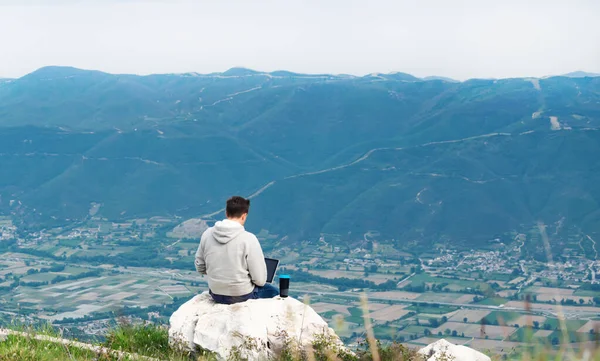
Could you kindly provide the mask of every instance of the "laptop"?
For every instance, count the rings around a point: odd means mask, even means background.
[[[279,264],[279,260],[270,258],[265,258],[265,260],[267,268],[267,278],[266,282],[268,283],[272,283],[277,269]]]

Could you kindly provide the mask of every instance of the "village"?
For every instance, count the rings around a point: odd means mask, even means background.
[[[599,261],[571,251],[568,258],[559,257],[551,263],[542,262],[522,254],[519,245],[492,241],[486,249],[452,249],[444,246],[415,252],[378,238],[375,231],[351,244],[339,242],[334,235],[324,235],[317,240],[288,245],[283,237],[263,230],[258,235],[266,255],[282,260],[279,272],[289,273],[292,278],[291,296],[307,300],[349,344],[364,337],[363,312],[369,312],[377,338],[419,346],[428,344],[437,337],[453,338],[463,343],[468,340],[474,347],[501,350],[519,347],[525,340],[527,326],[534,330],[533,337],[556,343],[561,334],[558,325],[564,318],[572,345],[589,341],[600,324],[600,286],[596,277],[600,269]],[[194,270],[193,259],[199,238],[172,233],[180,220],[156,217],[118,222],[93,219],[66,227],[57,227],[28,233],[19,231],[8,218],[0,220],[0,253],[0,314],[26,322],[48,322],[63,327],[76,335],[100,335],[118,319],[138,320],[165,323],[176,308],[195,294],[207,290],[205,280]],[[365,293],[369,300],[368,310],[361,309],[360,298]]]

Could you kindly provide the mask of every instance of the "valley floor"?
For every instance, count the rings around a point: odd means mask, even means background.
[[[281,247],[279,237],[264,232],[259,234],[266,254],[282,260],[282,271],[292,275],[291,296],[306,299],[317,312],[324,317],[348,344],[357,344],[366,337],[360,298],[365,292],[369,300],[368,312],[377,338],[419,348],[443,337],[452,342],[495,353],[517,353],[529,343],[562,344],[576,350],[591,346],[600,335],[600,289],[594,273],[600,265],[597,260],[574,256],[567,271],[557,263],[545,268],[531,259],[526,261],[514,256],[522,247],[520,240],[527,235],[517,236],[514,245],[473,252],[441,249],[416,255],[396,249],[387,243],[373,241],[378,235],[374,232],[366,235],[353,247],[344,247],[325,236],[318,241],[301,243],[297,248]],[[194,295],[207,289],[206,281],[193,270],[193,256],[198,244],[193,239],[168,239],[161,235],[163,221],[139,220],[107,227],[104,235],[92,232],[103,227],[75,227],[15,241],[5,241],[0,260],[0,321],[50,322],[72,337],[101,340],[116,319],[143,320],[164,323],[177,307]]]

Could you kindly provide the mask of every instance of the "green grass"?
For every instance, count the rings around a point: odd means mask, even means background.
[[[492,298],[487,298],[479,302],[478,302],[474,304],[487,305],[491,305],[498,306],[506,303],[508,300],[504,298],[500,297],[490,297]]]
[[[499,281],[503,281],[507,282],[513,279],[514,277],[509,274],[493,273],[491,274],[489,274],[485,276],[489,278],[489,282]]]
[[[587,333],[582,333],[570,331],[565,333],[566,339],[562,331],[558,330],[552,332],[552,333],[545,337],[533,336],[539,330],[522,327],[509,336],[510,341],[525,343],[545,344],[550,345],[554,344],[555,346],[559,345],[563,345],[580,342],[594,341],[594,336]]]
[[[478,287],[483,291],[484,291],[491,287],[484,282],[460,279],[456,279],[439,277],[432,276],[427,273],[420,273],[412,277],[411,281],[416,284],[420,282],[440,284],[443,283],[447,283],[449,288],[452,284],[456,287],[450,287],[456,290],[459,289],[472,288],[474,289]]]
[[[40,341],[26,337],[16,336],[8,336],[4,342],[0,342],[0,361],[44,361],[67,360],[96,360],[109,361],[116,360],[119,358],[96,353],[91,351],[81,349],[74,347],[68,347],[61,344],[45,341]]]
[[[537,330],[532,329],[525,327],[521,327],[509,336],[509,340],[511,341],[518,342],[529,342],[533,339],[533,335]]]
[[[67,273],[71,275],[76,276],[82,273],[89,271],[90,270],[85,268],[72,266],[68,266],[61,272]]]
[[[163,326],[149,325],[135,325],[123,324],[112,329],[105,335],[106,341],[100,345],[107,348],[110,352],[95,352],[44,340],[37,340],[33,337],[15,336],[8,336],[4,342],[0,342],[0,361],[52,361],[56,360],[101,361],[131,360],[140,358],[128,357],[120,358],[109,350],[118,350],[137,355],[143,355],[166,361],[204,361],[215,360],[210,354],[199,353],[192,357],[186,353],[175,350],[169,346],[167,329]],[[574,359],[574,355],[561,355],[559,349],[552,349],[548,346],[553,338],[558,338],[559,334],[555,332],[547,338],[537,340],[532,338],[531,334],[536,331],[523,328],[511,335],[511,340],[524,342],[528,340],[533,341],[529,347],[536,360],[545,361]],[[329,358],[327,350],[331,350],[331,344],[326,340],[316,340],[314,344],[315,361],[337,360],[346,361],[370,361],[374,359],[368,345],[364,343],[359,344],[355,356],[339,354],[337,358]],[[424,361],[417,356],[415,350],[394,343],[383,345],[375,340],[380,361]],[[30,328],[20,330],[27,331],[32,335],[47,335],[57,337],[57,333],[50,326],[44,326],[35,330]],[[307,359],[295,358],[290,350],[284,350],[282,354],[272,361],[304,361]],[[426,327],[411,325],[395,335],[421,334]],[[393,327],[375,326],[374,330],[376,334],[386,334],[394,331]],[[513,355],[507,360],[531,360],[531,356],[523,355]],[[593,361],[600,361],[600,348],[586,360]],[[568,333],[570,342],[585,340],[572,333]],[[501,360],[500,355],[490,355],[493,360]]]
[[[567,330],[576,330],[580,328],[582,326],[587,323],[587,320],[583,320],[572,319],[568,320],[565,320],[565,322]],[[559,320],[555,318],[547,318],[543,324],[548,324],[550,325],[552,330],[558,329],[562,328],[561,327]],[[540,325],[541,328],[543,328],[543,325]]]
[[[428,328],[432,329],[431,328],[431,327],[422,326],[414,325],[410,325],[403,329],[402,332],[410,334],[423,334],[425,329]]]
[[[139,360],[142,355],[165,361],[214,361],[215,357],[209,353],[198,350],[194,355],[180,351],[169,346],[168,333],[165,327],[153,325],[131,325],[125,324],[113,328],[106,336],[106,341],[100,345],[108,350],[96,352],[46,340],[37,340],[32,336],[41,335],[58,336],[51,327],[45,326],[36,330],[28,328],[29,336],[13,335],[8,336],[5,341],[0,342],[0,361],[53,361],[57,360],[98,361]],[[374,359],[367,344],[359,344],[355,356],[344,352],[332,351],[339,356],[331,359],[332,344],[327,340],[317,338],[313,344],[314,360],[319,361],[339,360],[344,361],[370,361]],[[393,361],[397,360],[412,361],[421,361],[415,351],[398,344],[385,345],[375,342],[380,361]],[[290,349],[284,349],[282,353],[272,361],[303,361],[307,358],[297,358]],[[376,332],[393,332],[392,328],[386,327],[377,327]],[[233,351],[230,360],[235,361],[242,361]],[[111,351],[122,351],[130,354],[121,357]]]
[[[364,321],[362,309],[357,307],[348,308],[349,313],[350,311],[351,316],[347,316],[345,317],[345,321],[359,324],[362,324]]]
[[[429,273],[424,272],[414,275],[411,279],[411,281],[415,283],[424,282],[437,282],[436,280],[439,278],[430,275]]]
[[[321,314],[320,314],[323,318],[328,319],[330,319],[336,315],[340,314],[341,313],[333,310],[332,311],[328,311]]]
[[[393,340],[397,338],[397,334],[398,332],[397,328],[386,326],[379,326],[379,325],[373,327],[373,331],[376,338],[389,340]]]
[[[31,282],[47,282],[52,280],[58,276],[57,274],[53,273],[40,273],[36,274],[32,274],[24,277],[20,280],[26,283]]]
[[[81,244],[83,240],[79,239],[61,239],[59,240],[58,241],[58,245],[61,247],[75,248]]]
[[[167,355],[170,357],[182,357],[185,355],[179,354],[173,354],[168,341],[168,330],[164,327],[158,327],[154,325],[135,325],[123,324],[110,330],[107,335],[103,346],[116,350],[152,357],[161,358]]]
[[[432,314],[445,314],[454,311],[458,309],[457,307],[448,306],[444,306],[436,307],[424,305],[424,306],[419,305],[419,306],[412,305],[406,308],[406,310],[408,310],[415,311],[419,313]]]
[[[594,336],[589,334],[590,333],[584,333],[574,332],[570,331],[566,333],[567,340],[563,340],[563,336],[562,332],[558,330],[559,331],[554,331],[548,338],[550,341],[553,337],[563,342],[573,343],[576,342],[585,342],[587,341],[594,340]]]
[[[520,317],[522,315],[516,312],[502,311],[493,311],[484,318],[486,324],[491,325],[510,325],[510,322]]]
[[[82,360],[86,361],[90,360],[107,361],[117,360],[117,358],[83,349],[58,343],[41,340],[37,340],[32,337],[25,337],[18,335],[8,335],[4,341],[0,343],[0,361],[43,361],[66,360]],[[46,324],[34,328],[17,324],[12,324],[12,328],[16,331],[25,332],[32,335],[37,335],[55,337],[61,336],[50,325]]]
[[[573,296],[588,297],[598,297],[598,291],[588,290],[581,290],[577,289],[573,294]]]

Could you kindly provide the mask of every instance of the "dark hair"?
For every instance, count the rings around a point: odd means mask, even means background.
[[[227,200],[226,205],[226,217],[239,218],[244,214],[249,212],[250,200],[239,196],[234,196]]]

